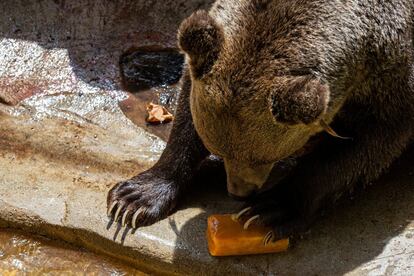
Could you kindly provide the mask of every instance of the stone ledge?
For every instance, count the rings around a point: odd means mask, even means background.
[[[70,148],[76,162],[60,162],[59,158],[54,159],[36,150],[37,144],[18,140],[22,136],[16,136],[16,144],[25,144],[26,150],[33,154],[20,155],[3,144],[0,159],[0,226],[17,228],[64,240],[125,261],[134,266],[145,271],[166,274],[190,274],[221,275],[225,273],[236,273],[256,275],[281,274],[314,274],[327,275],[348,273],[358,275],[383,273],[388,269],[395,269],[390,275],[403,274],[414,271],[411,259],[414,255],[414,190],[411,164],[413,160],[409,153],[396,167],[376,185],[360,196],[353,202],[346,204],[317,223],[310,233],[286,253],[260,256],[214,258],[208,255],[205,237],[206,218],[208,214],[230,212],[237,209],[238,204],[227,198],[224,190],[216,187],[202,186],[191,193],[181,208],[169,218],[152,226],[143,228],[133,233],[116,225],[110,225],[106,213],[106,192],[113,183],[130,176],[150,165],[145,165],[140,169],[115,174],[87,163],[90,169],[81,171],[84,153]],[[59,140],[50,140],[50,132],[58,130],[63,133],[70,131],[66,124],[57,123],[52,120],[37,122],[23,122],[19,119],[2,116],[1,123],[3,136],[6,131],[5,124],[18,133],[47,124],[39,137],[44,137],[45,146],[51,151],[65,145],[73,137],[63,134]],[[99,147],[93,147],[97,164],[109,162],[129,164],[130,157],[125,158],[122,148],[122,140],[108,138],[114,134],[106,133],[102,139],[102,147],[110,141],[115,150],[111,156],[100,153]],[[90,148],[91,139],[80,139],[77,148],[84,150]],[[85,127],[85,136],[94,134],[94,126]],[[136,158],[137,163],[144,161]]]

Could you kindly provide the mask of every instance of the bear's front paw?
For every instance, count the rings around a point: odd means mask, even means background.
[[[274,241],[295,236],[304,232],[308,229],[309,224],[296,213],[292,208],[287,205],[271,199],[262,199],[257,199],[247,203],[239,213],[235,215],[235,219],[236,219],[243,223],[244,229],[247,230],[251,225],[255,224],[267,227],[271,229],[264,238],[263,243],[267,244]]]
[[[122,227],[128,224],[134,229],[143,226],[147,226],[167,217],[176,206],[178,191],[178,185],[173,181],[157,175],[149,170],[129,180],[117,184],[109,191],[107,199],[108,209],[108,216],[112,218],[116,223],[121,217]]]

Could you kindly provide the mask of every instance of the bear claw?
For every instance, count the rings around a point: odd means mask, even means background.
[[[263,240],[263,244],[266,246],[267,245],[274,240],[274,233],[273,231],[269,231],[265,236]]]
[[[252,223],[256,220],[260,218],[260,215],[256,215],[252,217],[245,222],[244,227],[243,225],[244,230],[247,230]]]
[[[114,216],[114,220],[115,222],[118,221],[119,216],[124,204],[119,204]]]
[[[126,223],[127,225],[127,219],[126,221],[127,217],[127,216],[129,212],[129,210],[126,210],[123,215],[122,218],[122,223],[121,223],[123,228],[124,226],[125,228]]]
[[[179,185],[169,177],[155,174],[151,171],[147,171],[129,180],[117,183],[109,192],[107,200],[108,204],[108,215],[113,221],[118,223],[123,227],[129,225],[134,229],[153,224],[168,216],[175,208],[179,191]]]
[[[115,207],[118,203],[118,201],[114,201],[110,206],[108,209],[107,214],[108,217],[111,217],[112,215],[112,213]]]
[[[246,213],[250,211],[253,208],[249,207],[246,207],[248,208],[245,208],[238,213],[234,215],[233,215],[232,219],[237,221]]]
[[[132,228],[135,229],[137,228],[137,220],[140,215],[144,212],[144,207],[143,209],[142,207],[138,209],[134,214],[131,220],[132,222]]]

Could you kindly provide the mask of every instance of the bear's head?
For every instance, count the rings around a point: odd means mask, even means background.
[[[292,58],[298,53],[291,47],[286,46],[289,42],[282,35],[279,42],[254,26],[244,26],[241,32],[227,31],[205,11],[198,11],[181,24],[178,35],[179,46],[186,54],[192,80],[192,89],[190,98],[191,110],[195,127],[205,146],[214,154],[223,158],[227,174],[228,192],[236,197],[245,197],[261,187],[269,176],[271,170],[277,162],[292,155],[306,144],[310,137],[322,130],[319,122],[326,115],[329,101],[329,87]],[[252,31],[246,31],[251,27]]]

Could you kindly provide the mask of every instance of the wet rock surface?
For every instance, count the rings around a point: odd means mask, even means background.
[[[124,88],[131,92],[137,92],[157,87],[164,87],[175,84],[180,80],[182,73],[184,61],[184,56],[176,51],[169,51],[165,50],[159,51],[142,49],[123,55],[120,60],[120,65]]]
[[[326,214],[303,239],[299,241],[286,253],[261,256],[214,258],[208,255],[205,235],[206,221],[208,214],[234,212],[241,205],[227,198],[223,180],[214,178],[217,173],[206,173],[189,193],[187,199],[171,217],[156,224],[133,232],[110,222],[106,215],[106,193],[113,184],[130,177],[148,168],[157,160],[165,144],[170,125],[151,127],[145,124],[145,106],[148,101],[163,102],[163,88],[178,92],[178,85],[169,85],[131,94],[124,90],[119,65],[120,58],[129,49],[156,45],[164,49],[175,48],[175,30],[182,19],[196,9],[209,6],[206,1],[88,1],[5,1],[0,2],[4,20],[0,20],[0,85],[0,97],[3,102],[0,106],[0,227],[20,229],[67,241],[124,261],[144,271],[168,274],[197,274],[212,275],[235,274],[267,275],[271,274],[324,275],[348,274],[353,275],[412,275],[414,271],[414,183],[412,148],[381,180],[355,199]]]
[[[72,246],[66,243],[53,240],[44,237],[28,235],[16,230],[0,230],[0,274],[5,275],[63,275],[109,275],[113,276],[130,275],[147,275],[139,271],[117,262]]]

